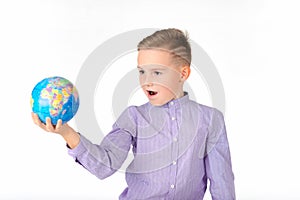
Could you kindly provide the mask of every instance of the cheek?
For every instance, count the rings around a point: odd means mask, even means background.
[[[172,97],[175,93],[174,89],[173,89],[169,87],[161,87],[160,92],[164,94],[164,95],[168,97],[168,96],[172,95]]]
[[[177,94],[180,89],[180,87],[178,83],[175,83],[174,81],[172,82],[164,82],[164,83],[159,85],[160,89],[159,89],[160,91],[165,93],[166,94]]]
[[[143,76],[139,76],[139,81],[140,85],[143,85],[145,82],[145,78]]]
[[[170,73],[163,77],[161,77],[160,82],[160,83],[166,87],[172,89],[173,91],[175,87],[176,88],[178,84],[180,79],[180,75],[178,73],[174,72],[175,73]]]

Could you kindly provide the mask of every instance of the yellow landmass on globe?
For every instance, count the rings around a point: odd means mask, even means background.
[[[33,106],[34,100],[31,95],[30,99],[31,109]]]

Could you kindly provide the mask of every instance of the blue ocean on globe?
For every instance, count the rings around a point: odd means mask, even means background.
[[[44,123],[46,122],[46,117],[50,117],[52,125],[56,125],[58,120],[61,119],[63,123],[65,123],[72,119],[76,113],[79,107],[79,97],[78,92],[76,88],[70,81],[65,78],[57,76],[52,76],[54,77],[49,77],[42,80],[36,84],[32,91],[31,96],[31,105],[33,113],[37,113],[41,121]]]

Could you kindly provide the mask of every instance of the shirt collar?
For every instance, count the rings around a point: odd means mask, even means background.
[[[154,106],[156,107],[168,108],[175,105],[181,105],[187,102],[188,100],[189,102],[189,96],[188,92],[185,92],[184,90],[184,95],[181,97],[177,99],[173,99],[166,103],[166,104],[159,106]],[[151,106],[153,106],[150,102],[147,103]]]

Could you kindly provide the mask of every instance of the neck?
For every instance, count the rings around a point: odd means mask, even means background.
[[[184,92],[182,89],[180,92],[179,90],[177,94],[176,92],[174,99],[176,99],[180,98],[184,96]]]

